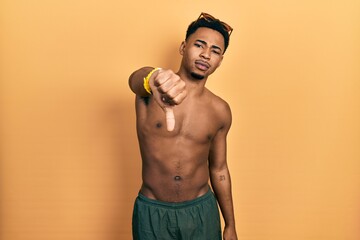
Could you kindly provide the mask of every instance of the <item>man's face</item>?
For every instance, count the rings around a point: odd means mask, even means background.
[[[183,57],[182,62],[183,67],[195,78],[200,79],[206,78],[211,74],[219,67],[221,63],[223,58],[224,47],[225,45],[223,36],[219,32],[209,28],[201,27],[196,30],[193,34],[189,36],[187,40],[181,44],[180,49],[180,53]]]

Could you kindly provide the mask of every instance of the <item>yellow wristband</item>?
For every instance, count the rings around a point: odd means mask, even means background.
[[[152,94],[152,92],[149,84],[149,80],[152,75],[155,71],[162,69],[160,68],[155,68],[151,71],[150,71],[148,75],[144,78],[144,82],[143,85],[145,90],[150,94]]]

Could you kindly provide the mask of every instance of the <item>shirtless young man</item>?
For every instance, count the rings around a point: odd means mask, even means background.
[[[202,13],[198,19],[189,25],[185,40],[181,43],[179,51],[182,56],[181,66],[176,74],[171,70],[144,67],[132,73],[129,79],[129,86],[136,95],[137,132],[143,164],[142,171],[143,184],[135,203],[133,217],[133,238],[141,240],[156,239],[176,239],[217,240],[222,238],[219,213],[217,203],[220,207],[225,221],[223,236],[225,240],[232,240],[237,239],[231,189],[231,181],[226,158],[226,137],[231,125],[232,118],[229,105],[223,100],[208,90],[205,86],[207,79],[220,65],[229,42],[229,37],[233,28],[206,13]],[[208,183],[210,178],[212,191]]]

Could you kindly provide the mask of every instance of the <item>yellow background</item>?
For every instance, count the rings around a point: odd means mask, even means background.
[[[178,49],[189,23],[203,11],[210,13],[234,27],[229,49],[219,70],[210,77],[207,86],[231,104],[233,115],[233,124],[228,140],[228,159],[233,181],[233,193],[239,240],[360,240],[360,0],[272,0],[230,1],[158,0],[151,1],[79,0],[75,1],[15,0],[2,0],[0,4],[1,72],[0,99],[1,103],[0,227],[0,240],[117,240],[131,239],[131,217],[133,202],[140,185],[140,159],[135,130],[134,97],[128,88],[127,79],[132,71],[142,66],[149,65],[177,70],[180,60]]]

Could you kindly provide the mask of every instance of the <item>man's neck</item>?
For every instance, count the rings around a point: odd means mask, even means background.
[[[202,79],[195,78],[189,73],[179,70],[177,74],[179,75],[182,80],[186,82],[186,88],[188,93],[197,95],[197,94],[201,95],[205,89],[205,85],[207,80],[207,76]]]

